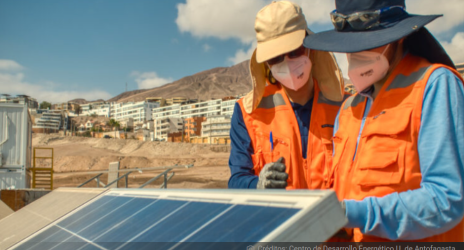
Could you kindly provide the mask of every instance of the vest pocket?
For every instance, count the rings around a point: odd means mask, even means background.
[[[405,169],[404,163],[405,145],[407,141],[410,130],[411,119],[413,108],[408,105],[384,110],[373,116],[366,124],[359,144],[355,162],[354,182],[362,186],[385,186],[398,184],[402,181]]]
[[[284,157],[285,164],[287,167],[287,173],[290,165],[291,165],[290,160],[290,144],[289,140],[284,138],[280,136],[273,136],[274,148],[271,153],[271,145],[268,136],[259,136],[258,139],[259,143],[258,150],[251,156],[253,163],[253,168],[255,175],[259,175],[260,171],[261,171],[265,164],[270,163],[277,161],[280,157]]]
[[[376,149],[375,152],[365,153],[359,158],[358,165],[353,180],[356,183],[362,186],[378,186],[399,184],[402,181],[404,173],[404,150],[401,148],[392,148],[390,149]]]
[[[255,174],[255,175],[259,175],[260,171],[261,171],[265,164],[277,161],[281,156],[284,156],[279,152],[264,152],[260,151],[250,156],[252,157],[253,165],[253,170]]]

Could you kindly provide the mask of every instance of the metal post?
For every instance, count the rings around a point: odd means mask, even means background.
[[[100,180],[100,176],[101,174],[97,176],[97,188],[99,188]]]
[[[168,183],[167,176],[167,171],[164,175],[164,188],[167,189],[167,181]]]
[[[128,175],[126,175],[125,178],[125,188],[128,188]]]

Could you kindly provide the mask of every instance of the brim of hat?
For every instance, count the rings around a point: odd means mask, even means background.
[[[311,49],[326,51],[348,53],[358,52],[375,48],[394,42],[418,30],[422,27],[443,15],[411,15],[393,26],[387,28],[369,31],[342,31],[332,30],[318,33],[308,36],[304,40],[304,46]]]
[[[256,59],[258,63],[261,63],[278,56],[289,52],[294,50],[300,47],[303,43],[306,34],[306,30],[296,30],[298,31],[291,32],[268,41],[257,43],[257,50]]]

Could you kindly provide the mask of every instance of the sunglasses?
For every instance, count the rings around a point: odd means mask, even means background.
[[[336,9],[330,13],[332,22],[336,30],[343,30],[347,22],[354,30],[363,30],[372,28],[380,25],[380,20],[381,14],[389,11],[393,9],[397,9],[404,13],[405,13],[404,7],[400,6],[391,6],[389,7],[383,8],[379,10],[371,11],[365,11],[353,13],[348,15],[344,15],[336,12]]]
[[[286,55],[291,59],[300,57],[301,56],[305,53],[305,49],[306,49],[303,45],[295,50],[292,51],[285,54],[280,55],[269,60],[266,62],[270,65],[274,65],[283,62]]]

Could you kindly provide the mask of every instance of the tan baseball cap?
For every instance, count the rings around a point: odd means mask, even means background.
[[[294,50],[302,46],[306,33],[310,34],[314,33],[307,28],[305,17],[300,6],[288,1],[273,1],[272,3],[266,6],[259,11],[256,17],[255,23],[255,27],[257,42],[257,53],[256,58],[258,63],[264,62],[277,56]]]
[[[266,6],[258,12],[255,23],[255,28],[257,40],[257,46],[250,60],[250,71],[252,83],[252,91],[245,96],[243,100],[245,111],[249,113],[256,109],[260,102],[264,93],[264,90],[268,82],[267,78],[269,70],[264,62],[275,57],[294,50],[300,47],[303,43],[306,33],[310,35],[314,34],[308,27],[300,6],[288,1],[275,1]],[[330,100],[339,102],[343,100],[344,92],[344,80],[333,53],[329,52],[313,50],[309,57],[312,62],[312,77],[317,80],[318,85],[324,97]]]

